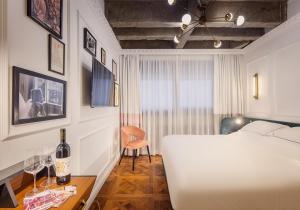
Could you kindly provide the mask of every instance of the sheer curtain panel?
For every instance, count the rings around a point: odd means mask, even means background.
[[[244,76],[243,55],[215,55],[214,60],[214,122],[215,120],[214,126],[215,134],[219,134],[221,120],[225,117],[232,117],[230,116],[240,115],[244,113],[244,82],[245,80]]]
[[[140,77],[141,111],[142,109],[142,128],[146,130],[150,144],[152,154],[160,154],[160,144],[163,137],[167,135],[180,134],[213,134],[213,69],[213,56],[141,56],[139,61]]]
[[[138,56],[132,55],[122,55],[120,58],[120,93],[121,101],[120,99],[121,111],[121,126],[131,125],[139,127],[141,126],[141,119],[140,96],[140,81],[138,65]]]

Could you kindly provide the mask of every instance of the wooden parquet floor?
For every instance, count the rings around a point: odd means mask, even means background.
[[[169,195],[168,188],[161,158],[160,156],[152,156],[152,163],[150,163],[147,156],[139,156],[136,160],[135,171],[132,171],[132,158],[128,157],[124,157],[120,165],[116,165],[106,181],[102,187],[90,209],[94,210],[98,209],[97,200],[101,210],[172,210]]]

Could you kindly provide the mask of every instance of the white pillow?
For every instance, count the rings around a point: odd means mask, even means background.
[[[256,133],[263,135],[267,135],[279,129],[285,128],[289,128],[288,126],[276,123],[273,123],[265,121],[255,121],[253,122],[248,124],[241,129],[241,131],[251,132]]]
[[[277,130],[273,132],[273,136],[279,138],[291,141],[300,143],[300,127],[296,127],[292,128],[288,127],[289,128],[285,128]]]

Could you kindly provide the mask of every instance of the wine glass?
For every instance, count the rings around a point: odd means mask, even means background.
[[[29,174],[32,174],[34,179],[34,185],[32,191],[26,194],[26,197],[29,197],[34,195],[39,192],[38,188],[36,186],[36,174],[41,171],[44,167],[44,165],[42,163],[42,159],[40,155],[35,155],[29,158],[24,161],[24,171]]]
[[[47,153],[49,154],[42,155],[42,162],[45,167],[47,167],[48,176],[46,181],[42,183],[42,186],[46,188],[47,189],[55,183],[51,180],[50,173],[50,169],[53,164],[54,166],[54,160],[52,156],[52,153]]]

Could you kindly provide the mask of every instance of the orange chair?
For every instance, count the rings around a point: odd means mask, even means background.
[[[137,156],[137,150],[144,147],[147,147],[148,155],[150,163],[151,163],[151,158],[148,143],[146,139],[145,141],[145,132],[139,128],[134,126],[125,126],[121,128],[121,138],[123,150],[119,163],[119,166],[123,157],[126,149],[132,149],[133,151],[133,162],[132,169],[134,172],[134,165],[135,159]]]

